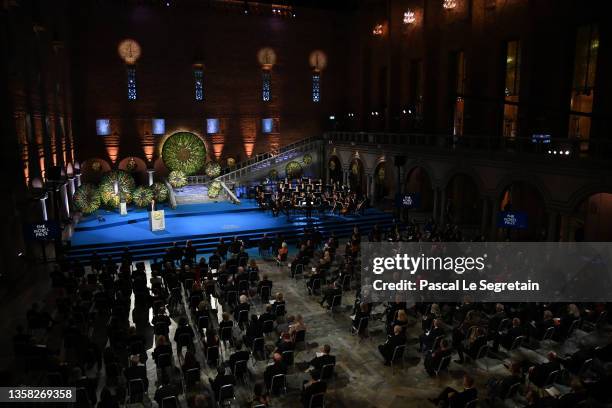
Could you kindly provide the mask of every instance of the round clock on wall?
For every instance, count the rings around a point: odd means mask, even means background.
[[[129,39],[125,39],[119,44],[118,49],[119,56],[128,64],[133,64],[137,61],[141,54],[141,48],[139,44],[135,40]]]

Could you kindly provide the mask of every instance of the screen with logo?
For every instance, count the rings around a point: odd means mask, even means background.
[[[409,209],[413,209],[420,208],[421,204],[421,198],[420,193],[416,192],[406,193],[398,195],[397,202],[397,207],[402,208]]]
[[[525,212],[509,211],[504,212],[500,212],[498,215],[498,221],[497,223],[498,227],[503,228],[526,229],[528,224],[527,223],[527,215]]]
[[[27,225],[28,235],[31,239],[36,240],[43,241],[52,240],[60,237],[60,230],[59,226],[56,222],[48,221],[47,222],[43,222],[31,224]]]

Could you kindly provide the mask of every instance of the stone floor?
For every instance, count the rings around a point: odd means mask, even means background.
[[[301,363],[311,360],[321,345],[330,344],[337,359],[336,373],[337,377],[329,386],[326,398],[326,407],[376,407],[381,408],[434,407],[427,399],[436,396],[441,389],[448,386],[461,389],[462,374],[467,371],[476,378],[479,393],[483,398],[486,394],[484,385],[490,377],[508,374],[501,361],[489,359],[476,365],[450,363],[449,372],[431,379],[423,369],[422,356],[416,350],[416,339],[420,333],[420,325],[415,322],[408,330],[410,340],[404,366],[394,369],[384,366],[376,346],[385,340],[384,322],[380,320],[370,322],[370,339],[362,340],[350,334],[350,316],[354,299],[354,290],[343,295],[343,307],[333,314],[320,306],[317,297],[307,295],[304,281],[289,278],[287,268],[279,268],[271,261],[259,261],[261,273],[267,273],[274,283],[274,292],[282,291],[286,297],[288,314],[303,314],[307,327],[306,350],[297,352],[295,357],[296,365],[292,368],[288,377],[289,391],[287,395],[273,399],[272,407],[299,407],[299,391],[303,380],[308,378]],[[0,311],[3,333],[12,333],[17,321],[22,321],[22,317],[33,300],[44,298],[49,285],[45,270],[36,272],[31,281],[36,283],[21,287],[24,296],[11,296]],[[150,356],[153,348],[153,332],[148,323],[150,310],[136,310],[132,301],[131,320],[140,333],[146,336],[149,357],[147,366],[150,383],[149,398],[153,398],[157,376],[154,362]],[[250,362],[249,367],[252,374],[250,384],[236,387],[237,398],[233,406],[248,407],[252,392],[252,386],[255,381],[262,381],[266,362]],[[0,361],[3,368],[8,367],[10,362],[10,336],[2,335],[0,343]],[[92,330],[92,336],[102,349],[106,343],[105,320],[99,319]],[[202,380],[213,376],[214,372],[204,364],[205,359],[200,348],[196,343],[197,356],[203,368],[201,372]],[[172,315],[171,339],[178,320],[185,312]],[[254,300],[251,312],[261,313],[263,307],[258,300]],[[543,357],[540,353],[522,356],[536,362]],[[273,347],[276,337],[270,336],[265,340],[269,350]],[[224,357],[228,357],[232,350],[222,350]],[[150,267],[146,262],[146,269],[150,274]],[[222,314],[222,306],[217,309]],[[184,405],[184,397],[180,398]]]

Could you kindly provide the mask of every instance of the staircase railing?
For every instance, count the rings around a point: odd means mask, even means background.
[[[240,200],[237,197],[226,184],[225,182],[221,181],[220,183],[222,187],[225,191],[227,196],[229,197],[232,202],[236,204],[240,204]]]
[[[172,209],[174,209],[177,207],[177,203],[175,194],[173,188],[168,181],[169,180],[164,180],[164,182],[169,192],[169,202]]]
[[[285,146],[275,151],[262,154],[241,163],[233,170],[216,178],[219,181],[230,181],[239,179],[246,174],[251,173],[256,165],[261,165],[267,162],[271,164],[265,167],[268,167],[281,162],[287,159],[287,155],[291,153],[309,150],[314,144],[323,140],[319,137],[311,137]]]

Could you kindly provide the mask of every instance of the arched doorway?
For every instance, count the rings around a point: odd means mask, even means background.
[[[447,184],[445,189],[446,199],[445,218],[452,223],[464,226],[471,226],[480,225],[482,218],[482,202],[479,189],[476,183],[471,176],[463,173],[458,173],[453,176]]]
[[[405,188],[406,193],[417,193],[420,200],[418,211],[431,213],[433,210],[433,201],[434,193],[430,177],[426,170],[420,166],[410,169],[406,177]]]
[[[361,194],[364,190],[364,170],[363,165],[360,159],[354,158],[351,162],[349,170],[349,185],[352,191],[354,191],[358,194]]]
[[[515,241],[542,241],[547,239],[547,234],[548,216],[545,202],[539,190],[531,184],[525,181],[516,181],[509,184],[503,191],[500,198],[500,205],[498,209],[497,228],[498,234],[492,238],[509,239]],[[508,226],[515,222],[516,226]]]
[[[374,189],[373,193],[374,203],[380,203],[388,193],[387,180],[386,162],[382,161],[377,166],[374,173]]]
[[[328,162],[328,166],[330,183],[342,183],[342,169],[340,159],[336,156],[331,156]]]
[[[577,241],[592,242],[603,241],[607,242],[612,240],[612,193],[593,193],[580,202],[574,210],[569,219],[567,227],[567,236],[570,241]]]

